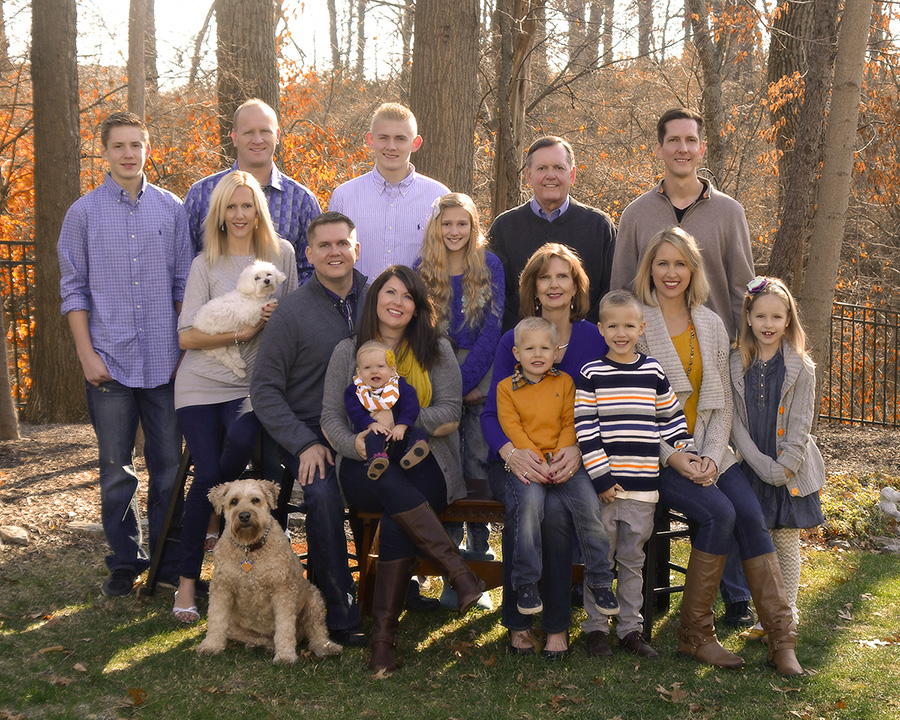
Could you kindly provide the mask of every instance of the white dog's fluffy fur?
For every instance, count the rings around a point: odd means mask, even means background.
[[[339,654],[343,647],[329,640],[325,619],[326,609],[321,593],[304,578],[301,564],[284,532],[269,512],[276,507],[278,491],[274,483],[266,481],[239,480],[215,486],[208,494],[216,512],[225,514],[226,525],[224,533],[214,550],[215,569],[211,580],[207,635],[196,652],[214,654],[223,651],[229,638],[243,642],[249,647],[262,647],[275,650],[274,662],[295,663],[298,659],[296,645],[298,638],[308,637],[310,650],[318,657]]]
[[[254,326],[260,321],[263,307],[269,303],[278,286],[285,281],[286,276],[272,264],[264,261],[257,261],[243,270],[239,276],[236,289],[209,301],[198,310],[193,321],[193,327],[202,332],[209,334],[229,333],[238,331],[247,326]],[[239,377],[246,377],[245,363],[236,344],[203,351],[229,368]]]

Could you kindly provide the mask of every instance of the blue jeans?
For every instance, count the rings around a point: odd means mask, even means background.
[[[723,601],[727,604],[751,601],[751,596],[744,573],[737,541],[733,538],[728,551],[728,555],[720,584],[720,589]]]
[[[774,548],[756,495],[738,465],[734,465],[721,474],[715,485],[705,487],[696,484],[669,468],[662,470],[660,478],[660,502],[699,523],[699,529],[693,543],[694,548],[712,555],[728,555],[732,539],[736,539],[739,554],[742,561],[773,552]]]
[[[540,585],[540,593],[543,605],[542,626],[547,633],[556,633],[566,631],[571,623],[572,548],[573,526],[571,515],[557,494],[548,494],[544,508],[544,519],[541,526],[543,570]],[[509,511],[506,495],[507,474],[501,462],[492,462],[489,467],[489,481],[494,498],[503,503],[506,509],[502,534],[502,553],[504,559],[512,557],[515,534],[515,515]],[[503,594],[501,624],[511,631],[527,630],[531,628],[533,616],[521,614],[517,609],[516,594],[512,585],[512,563],[503,561]]]
[[[586,584],[591,588],[612,586],[613,578],[609,558],[609,541],[600,515],[600,503],[587,472],[581,467],[568,481],[555,485],[532,483],[526,485],[511,473],[507,473],[506,505],[507,515],[514,514],[515,538],[512,559],[512,585],[516,590],[527,584],[537,583],[542,574],[542,535],[541,526],[544,519],[546,499],[551,495],[557,495],[571,517],[584,559]]]
[[[250,407],[249,398],[240,398],[227,402],[183,407],[178,409],[177,413],[194,466],[194,475],[185,500],[179,554],[179,574],[185,578],[199,579],[202,564],[204,540],[212,510],[208,497],[209,491],[217,485],[237,479],[242,474],[253,454],[261,425]]]
[[[124,569],[139,574],[148,568],[160,536],[170,496],[174,486],[182,452],[181,436],[174,407],[174,382],[154,388],[130,388],[111,380],[96,387],[86,382],[86,391],[88,411],[98,440],[102,523],[111,554],[105,558],[110,571]],[[133,451],[139,419],[144,430],[145,440],[144,452],[149,476],[148,497],[149,555],[142,547],[139,507],[136,494],[138,483],[133,464]],[[160,577],[167,578],[176,574],[176,559],[172,552],[170,557],[164,557]]]
[[[304,487],[305,522],[308,548],[308,564],[317,586],[323,594],[327,610],[326,621],[330,630],[343,630],[354,627],[360,623],[361,619],[356,600],[352,576],[349,569],[347,543],[344,526],[344,506],[334,466],[327,465],[324,477],[317,473],[313,481]],[[289,472],[296,480],[299,468],[299,458],[282,451],[282,457]]]

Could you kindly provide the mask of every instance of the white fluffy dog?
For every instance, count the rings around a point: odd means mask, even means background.
[[[276,507],[278,490],[272,481],[240,480],[215,486],[208,494],[216,512],[225,514],[226,530],[214,550],[215,567],[211,582],[207,635],[196,652],[213,654],[222,652],[228,639],[244,642],[247,647],[262,647],[275,650],[274,662],[293,663],[297,661],[296,643],[298,638],[308,637],[310,650],[318,657],[339,654],[343,648],[329,640],[325,619],[326,609],[321,593],[303,577],[301,564],[285,534],[269,512]]]
[[[258,260],[243,270],[239,276],[236,289],[209,301],[198,310],[192,326],[203,333],[214,334],[236,332],[247,326],[254,326],[260,321],[264,306],[269,303],[278,285],[284,282],[286,276],[271,263]],[[246,377],[245,363],[236,344],[203,351],[229,368],[239,377]]]

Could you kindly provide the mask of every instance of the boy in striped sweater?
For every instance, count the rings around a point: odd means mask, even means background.
[[[609,347],[607,355],[584,365],[576,381],[575,414],[576,432],[585,467],[601,500],[601,517],[609,538],[612,558],[618,565],[617,598],[621,609],[617,630],[620,646],[641,657],[654,658],[659,656],[642,637],[642,572],[645,556],[643,549],[652,532],[660,478],[660,440],[664,439],[679,450],[696,453],[677,399],[658,361],[635,351],[635,346],[645,326],[641,304],[630,292],[619,290],[608,293],[600,303],[598,327]],[[590,614],[583,628],[588,634],[588,643],[596,655],[608,655],[608,621]]]

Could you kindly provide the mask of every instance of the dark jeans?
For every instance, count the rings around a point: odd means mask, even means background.
[[[757,498],[748,481],[736,464],[721,474],[716,484],[708,487],[696,484],[669,468],[663,470],[660,477],[660,502],[699,523],[699,529],[693,543],[694,548],[713,555],[727,555],[734,537],[742,561],[773,552],[774,548]]]
[[[540,585],[540,594],[543,604],[542,627],[548,634],[566,631],[571,624],[571,593],[574,525],[568,510],[557,494],[549,493],[546,499],[541,527],[543,564]],[[515,534],[515,516],[506,500],[507,474],[501,462],[493,462],[489,468],[489,479],[494,498],[501,502],[506,509],[502,534],[503,572],[503,594],[501,622],[504,627],[514,631],[530,629],[533,616],[523,615],[517,610],[516,593],[512,586],[512,564],[505,559],[512,557]]]
[[[356,600],[352,576],[349,569],[347,543],[344,525],[344,502],[340,491],[334,466],[327,465],[324,478],[317,473],[315,480],[303,487],[308,551],[308,563],[317,586],[323,595],[327,610],[326,621],[330,630],[342,630],[354,627],[360,623],[361,619]],[[289,454],[282,449],[282,457],[293,478],[298,478],[299,458]]]
[[[148,389],[127,387],[112,380],[96,387],[86,382],[87,407],[98,441],[102,524],[111,553],[105,558],[109,570],[126,569],[138,574],[148,568],[160,536],[170,496],[174,486],[182,452],[181,436],[174,408],[174,382]],[[138,483],[133,464],[134,443],[139,419],[145,434],[144,449],[149,478],[148,496],[149,554],[143,549],[139,508],[136,493]],[[161,570],[163,578],[176,573],[174,553],[172,557],[165,557]]]
[[[354,507],[367,512],[381,512],[379,558],[388,561],[412,557],[418,553],[418,549],[394,521],[392,515],[408,511],[427,502],[436,513],[440,513],[447,505],[447,492],[445,480],[438,464],[433,455],[429,455],[418,464],[407,471],[392,463],[376,482],[367,477],[364,462],[343,458],[340,467],[340,483],[348,502]]]
[[[245,469],[253,454],[261,425],[251,409],[249,398],[240,398],[228,402],[181,407],[177,413],[194,466],[194,475],[184,503],[179,559],[179,575],[188,578],[199,579],[203,557],[203,547],[210,516],[213,510],[207,494],[216,485],[237,479]]]
[[[427,441],[428,435],[423,429],[410,427],[404,438],[398,441],[389,440],[386,436],[371,432],[364,437],[367,459],[367,465],[371,462],[376,454],[383,454],[388,456],[390,462],[399,462],[412,446],[419,441]]]

